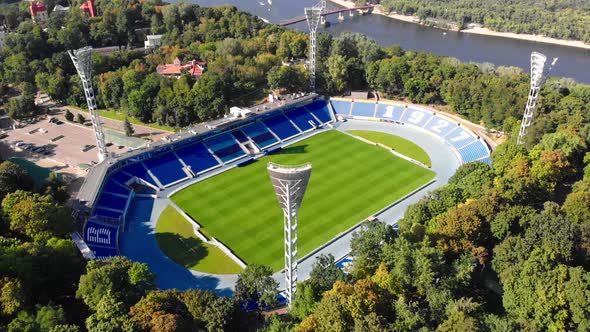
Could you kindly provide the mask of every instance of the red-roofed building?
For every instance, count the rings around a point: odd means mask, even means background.
[[[40,1],[35,2],[31,0],[30,5],[30,12],[33,22],[42,24],[46,22],[48,18],[47,7]]]
[[[88,0],[80,6],[80,10],[84,13],[88,15],[90,17],[96,17],[96,8],[94,4],[94,0]]]
[[[197,78],[199,78],[203,74],[206,67],[207,63],[202,61],[192,60],[185,64],[182,64],[179,58],[176,58],[172,64],[165,64],[157,66],[157,71],[159,75],[170,77],[174,77],[179,78],[185,70],[189,74]]]

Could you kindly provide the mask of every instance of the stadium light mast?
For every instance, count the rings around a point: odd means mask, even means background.
[[[309,57],[310,90],[315,92],[316,72],[316,53],[317,49],[316,45],[317,37],[317,30],[321,20],[321,16],[326,7],[326,0],[321,0],[320,3],[312,7],[308,7],[304,8],[305,14],[309,28],[310,34]]]
[[[549,69],[545,72],[545,63],[547,59],[544,54],[537,52],[531,52],[531,74],[530,89],[526,106],[521,125],[517,141],[519,145],[523,144],[526,133],[532,122],[537,105],[539,96],[539,93],[545,82],[548,74],[559,58],[554,58]]]
[[[105,160],[108,154],[105,141],[105,136],[98,112],[98,109],[92,84],[92,47],[85,47],[80,49],[67,51],[68,52],[81,79],[94,131],[97,144],[99,162]]]
[[[297,243],[298,211],[304,196],[309,180],[312,168],[310,163],[299,166],[288,166],[269,163],[267,169],[269,174],[280,206],[283,211],[284,219],[284,238],[285,260],[285,277],[287,298],[287,304],[291,305],[295,295],[297,279]]]

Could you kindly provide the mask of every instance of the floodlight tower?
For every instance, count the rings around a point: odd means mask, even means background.
[[[107,158],[107,151],[105,141],[105,136],[99,114],[98,113],[98,109],[92,85],[92,47],[85,47],[77,50],[70,50],[68,52],[81,79],[94,131],[97,144],[99,161],[100,162]]]
[[[310,32],[309,59],[310,87],[311,91],[315,91],[316,71],[316,50],[317,30],[321,20],[322,14],[326,7],[326,0],[321,0],[320,3],[312,7],[308,7],[304,8],[305,14],[308,24]]]
[[[517,144],[523,144],[527,129],[531,125],[537,105],[539,93],[545,82],[548,74],[559,58],[554,58],[549,69],[545,72],[545,63],[547,59],[545,55],[538,52],[531,52],[531,74],[530,89],[527,102],[520,129]]]
[[[283,211],[284,219],[284,238],[285,260],[285,278],[286,284],[287,302],[290,306],[293,300],[296,291],[297,275],[297,241],[298,211],[304,196],[309,180],[312,168],[310,163],[299,166],[287,166],[269,163],[267,168],[280,206]]]

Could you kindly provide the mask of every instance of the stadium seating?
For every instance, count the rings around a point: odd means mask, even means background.
[[[200,141],[198,143],[181,148],[176,151],[177,155],[189,166],[190,166],[193,172],[196,173],[202,172],[220,164],[218,162],[214,157]]]
[[[85,230],[85,240],[87,244],[93,244],[97,245],[113,247],[116,245],[117,227],[111,227],[88,221]]]
[[[127,202],[128,197],[125,197],[104,192],[99,196],[96,206],[104,208],[122,211],[125,209]]]
[[[130,191],[130,189],[120,184],[111,177],[111,178],[107,180],[103,188],[103,191],[106,192],[125,195],[129,195]]]
[[[403,113],[404,109],[404,107],[397,105],[382,104],[378,104],[377,109],[377,114],[376,112],[377,117],[381,118],[385,120],[394,121],[400,121],[402,113]]]
[[[447,141],[454,147],[457,149],[460,149],[465,146],[475,141],[477,139],[468,132],[468,131],[461,127],[457,127],[448,133],[444,138]]]
[[[262,149],[263,149],[279,141],[275,137],[271,132],[268,131],[268,130],[263,124],[259,123],[254,123],[242,128],[241,127],[242,132],[249,137]]]
[[[111,219],[115,219],[119,220],[122,216],[123,212],[118,212],[110,210],[100,209],[102,208],[96,208],[94,211],[93,215],[107,218]]]
[[[129,165],[122,169],[122,171],[127,173],[130,175],[135,176],[142,179],[151,184],[157,187],[158,186],[155,182],[142,163],[137,163]]]
[[[451,122],[439,116],[435,116],[434,119],[429,122],[424,128],[439,136],[444,137],[457,127],[457,123]]]
[[[145,160],[144,163],[152,173],[153,175],[157,177],[160,182],[165,186],[170,184],[181,180],[187,178],[187,175],[182,169],[183,166],[174,154],[174,153],[169,152],[162,155]]]
[[[124,172],[120,171],[118,171],[111,176],[112,179],[116,181],[120,184],[126,184],[132,177],[132,176]]]
[[[245,155],[245,153],[234,138],[233,136],[227,133],[224,133],[207,140],[205,143],[223,162],[227,162],[237,158]]]
[[[317,119],[313,116],[304,108],[300,106],[300,108],[295,109],[286,113],[286,116],[296,124],[302,131],[305,131],[316,128],[314,127],[318,125]],[[314,125],[310,124],[311,121]]]
[[[118,255],[118,245],[117,241],[118,239],[119,225],[112,225],[101,222],[91,218],[85,223],[83,239],[86,243],[97,259],[101,260]]]
[[[488,156],[489,152],[488,151],[482,142],[478,140],[466,146],[459,150],[461,156],[464,162],[466,163],[480,159]]]
[[[374,117],[376,104],[373,102],[356,102],[355,100],[352,107],[352,111],[351,115],[353,116],[368,117],[372,118]]]
[[[479,160],[480,161],[485,163],[489,165],[490,166],[492,166],[492,162],[490,157],[486,157],[486,158]]]
[[[239,129],[231,132],[231,134],[235,137],[237,141],[241,143],[245,143],[249,141],[248,137],[240,130]]]
[[[330,100],[330,101],[332,108],[336,114],[347,115],[349,115],[351,111],[351,106],[352,106],[350,101],[334,100]]]
[[[415,109],[413,108],[407,108],[402,115],[400,122],[417,126],[422,128],[433,116],[433,111]]]
[[[324,124],[329,122],[332,121],[332,117],[328,108],[327,105],[326,101],[322,100],[318,100],[320,101],[316,101],[311,104],[305,106],[305,108],[319,120]]]
[[[280,114],[271,118],[264,120],[264,124],[272,130],[277,136],[283,140],[287,139],[299,134],[301,132],[296,128],[291,123],[284,115]]]

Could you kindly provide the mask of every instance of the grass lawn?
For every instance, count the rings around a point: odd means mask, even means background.
[[[283,217],[266,170],[268,161],[294,165],[312,162],[312,175],[299,215],[298,254],[302,257],[354,225],[433,179],[435,173],[398,157],[382,148],[368,144],[337,131],[333,130],[315,136],[283,149],[280,153],[265,157],[244,167],[232,169],[180,191],[171,198],[174,202],[203,226],[202,231],[208,236],[213,236],[225,244],[247,263],[256,263],[270,266],[275,272],[283,267]]]
[[[174,207],[168,206],[162,213],[156,226],[156,239],[161,250],[170,258],[177,263],[190,269],[206,273],[223,274],[236,274],[241,272],[241,267],[228,257],[218,248],[214,246],[203,242],[194,234],[192,226]]]
[[[347,131],[353,135],[358,136],[373,142],[385,145],[404,155],[420,162],[430,167],[431,165],[431,160],[427,153],[418,145],[406,139],[393,135],[381,132],[358,130]]]

